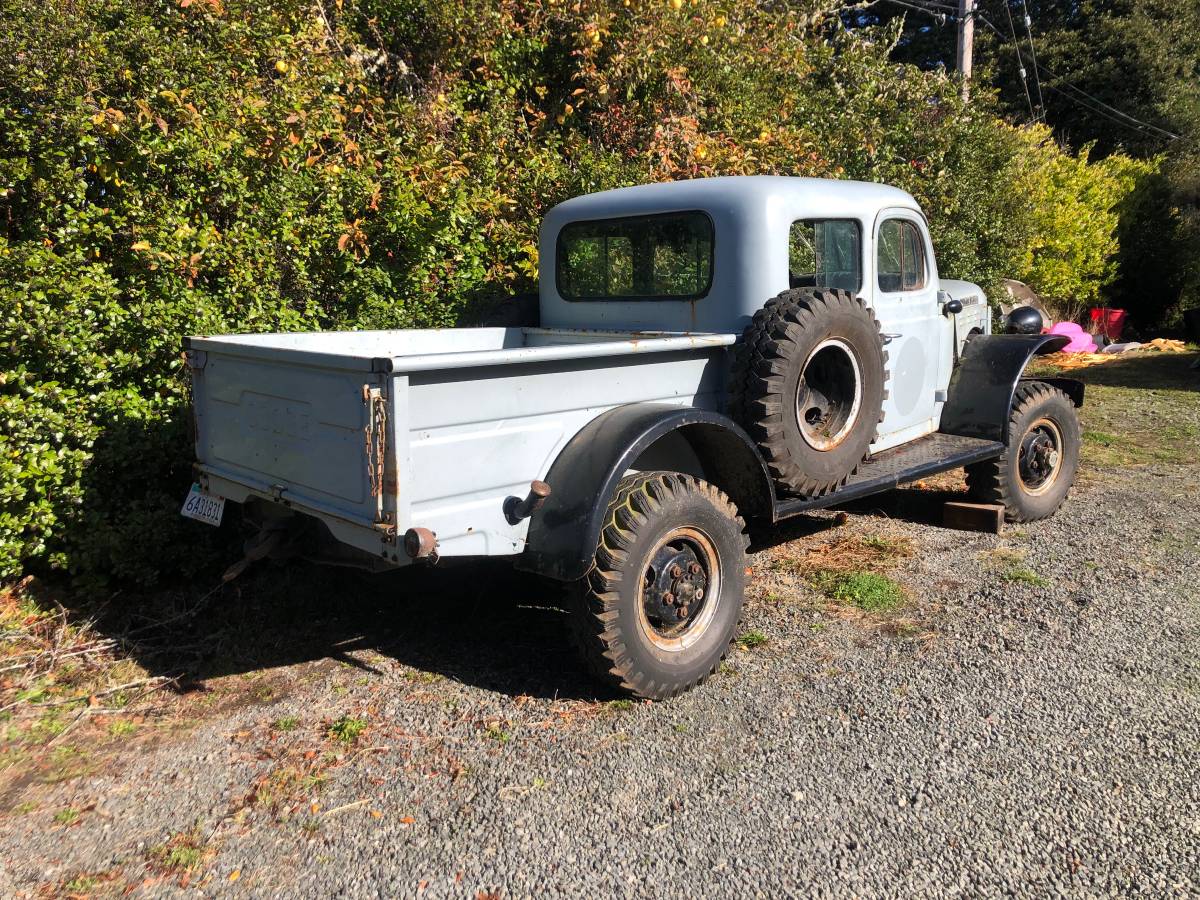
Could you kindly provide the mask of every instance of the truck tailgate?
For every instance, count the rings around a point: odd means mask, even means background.
[[[341,514],[344,519],[370,525],[376,518],[378,485],[367,462],[371,438],[368,432],[376,407],[364,400],[364,390],[378,383],[370,373],[272,358],[252,358],[253,348],[240,348],[236,354],[208,350],[192,361],[198,461],[211,473],[245,486],[284,497],[294,503]]]

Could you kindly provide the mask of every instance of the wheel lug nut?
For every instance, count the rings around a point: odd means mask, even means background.
[[[675,602],[675,597],[672,592],[668,591],[663,594],[661,599],[664,604],[670,605]]]
[[[677,564],[672,566],[670,573],[673,578],[679,578],[682,574],[682,568]]]
[[[682,619],[686,618],[688,614],[688,606],[683,606],[678,609],[677,614],[677,618]]]
[[[694,593],[694,599],[698,601],[703,599],[704,593],[703,589],[696,589]]]
[[[689,565],[689,572],[694,575],[699,574],[701,570],[701,567],[698,563],[694,562]]]

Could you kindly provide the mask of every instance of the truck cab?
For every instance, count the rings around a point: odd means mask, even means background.
[[[850,291],[874,312],[884,336],[890,385],[879,436],[870,449],[876,453],[937,430],[956,355],[969,336],[991,333],[991,316],[981,288],[969,282],[940,280],[926,219],[914,197],[897,188],[873,183],[778,176],[735,176],[638,186],[573,198],[553,208],[545,218],[539,238],[540,310],[542,327],[627,332],[742,333],[767,300],[795,287],[834,288]],[[947,316],[946,303],[957,299],[963,310]]]

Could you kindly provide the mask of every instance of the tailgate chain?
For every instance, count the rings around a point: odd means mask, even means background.
[[[363,402],[368,408],[367,421],[364,431],[364,445],[370,491],[376,502],[376,521],[383,522],[383,487],[386,452],[386,403],[380,388],[364,385],[362,391]]]

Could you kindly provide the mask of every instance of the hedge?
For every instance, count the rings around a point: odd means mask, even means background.
[[[144,584],[194,573],[209,563],[217,537],[176,515],[189,479],[188,385],[179,355],[181,337],[192,333],[452,325],[486,301],[536,289],[536,225],[547,207],[580,192],[648,181],[743,173],[777,173],[886,181],[909,189],[928,211],[943,272],[992,286],[1014,269],[1032,225],[1012,186],[1026,142],[996,119],[989,97],[964,106],[953,78],[891,62],[895,30],[846,32],[825,2],[753,5],[687,0],[332,0],[93,0],[12,0],[0,7],[0,579],[52,568],[91,582],[114,579]]]

